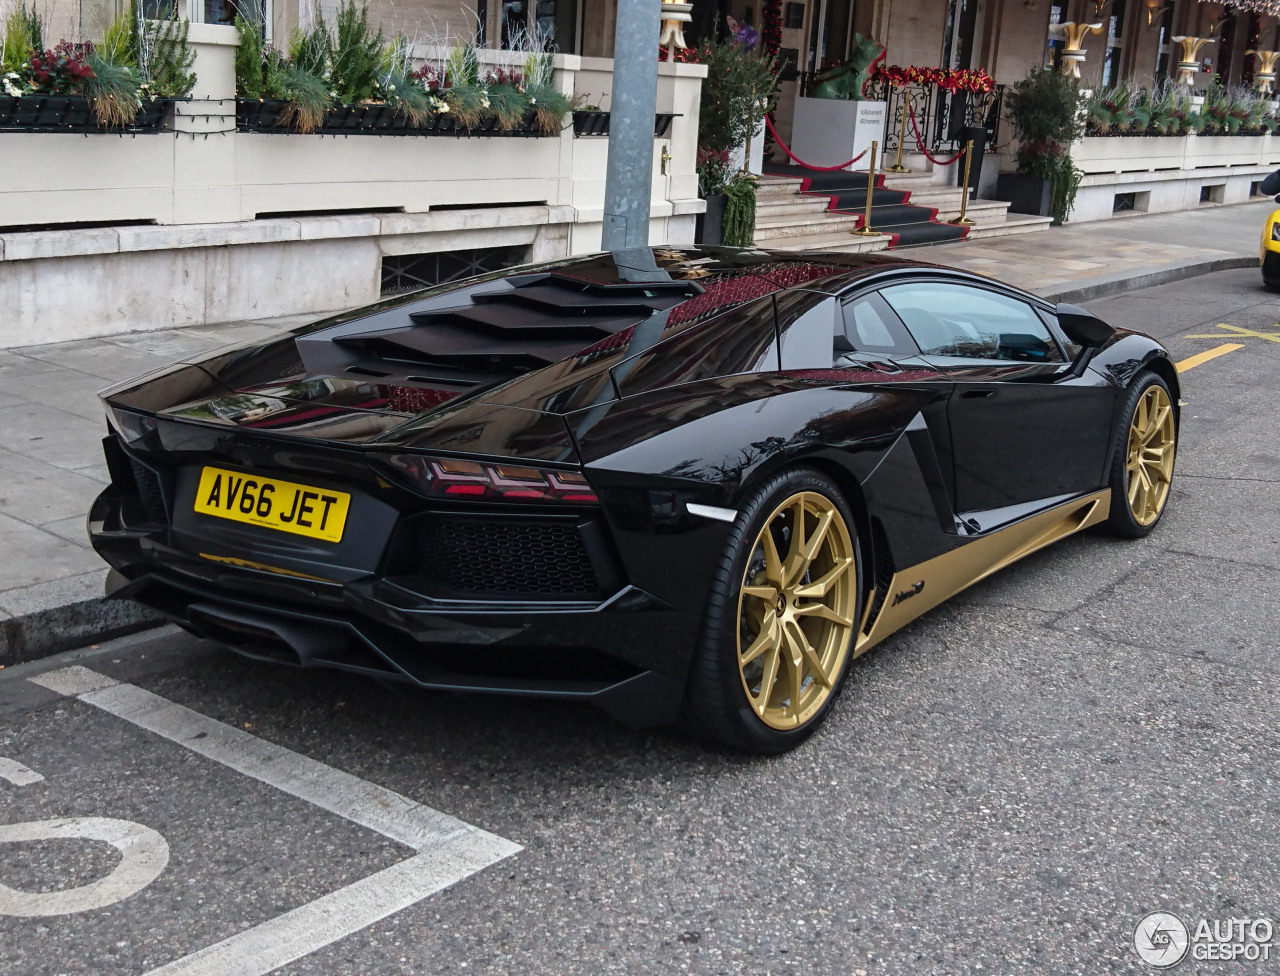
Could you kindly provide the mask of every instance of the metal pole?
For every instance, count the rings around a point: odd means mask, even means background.
[[[605,250],[614,251],[648,246],[658,66],[655,50],[661,27],[661,0],[626,0],[617,4],[608,160],[606,176],[602,245]]]
[[[899,141],[895,165],[887,168],[885,172],[902,173],[909,172],[909,168],[902,166],[903,148],[905,139],[908,110],[913,101],[913,95],[904,88],[902,92],[903,96],[902,105],[902,115],[900,124]]]
[[[852,230],[853,234],[863,236],[872,236],[878,233],[872,229],[871,222],[872,199],[875,187],[876,165],[878,145],[878,141],[873,141],[870,150],[870,162],[868,174],[864,220],[862,227]]]
[[[968,226],[977,223],[966,216],[967,210],[967,204],[970,192],[969,179],[974,142],[972,139],[967,141],[965,149],[965,163],[962,183],[963,191],[960,214],[955,223],[959,225]]]

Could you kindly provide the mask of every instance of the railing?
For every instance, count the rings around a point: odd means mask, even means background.
[[[933,86],[908,86],[901,89],[882,80],[870,84],[868,91],[871,98],[887,102],[885,130],[881,144],[886,152],[897,151],[902,118],[909,94],[914,105],[915,122],[925,149],[933,154],[958,151],[964,143],[963,129],[972,126],[984,127],[987,133],[986,150],[999,147],[1005,85],[998,85],[989,93],[960,92],[951,94]],[[797,77],[799,95],[809,98],[814,82],[815,72],[802,72]],[[905,152],[911,152],[919,149],[912,127],[908,122]]]
[[[887,102],[885,144],[886,150],[897,150],[902,116],[909,105],[913,106],[915,125],[908,123],[905,152],[918,150],[916,130],[925,149],[933,154],[958,151],[965,141],[964,128],[979,127],[986,129],[986,148],[990,150],[999,146],[1005,86],[997,85],[988,93],[955,92],[950,93],[936,87],[913,85],[899,88],[881,80],[872,84],[869,91],[872,97]]]

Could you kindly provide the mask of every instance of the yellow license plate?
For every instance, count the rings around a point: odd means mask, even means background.
[[[213,467],[205,467],[201,476],[193,509],[199,513],[336,543],[342,538],[351,498],[349,494],[276,479],[265,478]]]

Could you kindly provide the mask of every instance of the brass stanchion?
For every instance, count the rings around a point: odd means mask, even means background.
[[[905,141],[906,128],[909,107],[913,105],[913,96],[903,88],[904,97],[900,124],[899,139],[896,156],[896,161],[893,166],[886,168],[885,172],[900,173],[910,172],[909,168],[902,165],[903,148]]]
[[[960,215],[953,223],[964,226],[973,226],[976,222],[966,216],[967,210],[967,204],[970,192],[969,184],[971,168],[971,159],[973,147],[973,140],[968,140],[965,149],[965,161],[962,184],[963,190]]]
[[[871,228],[871,219],[872,199],[875,186],[876,165],[877,159],[878,141],[872,141],[870,149],[870,161],[868,173],[868,180],[864,219],[863,225],[859,228],[852,230],[852,234],[862,236],[873,236],[878,233]]]

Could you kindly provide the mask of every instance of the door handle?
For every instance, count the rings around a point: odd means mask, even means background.
[[[967,390],[962,393],[962,398],[975,398],[988,399],[996,397],[996,390]]]

